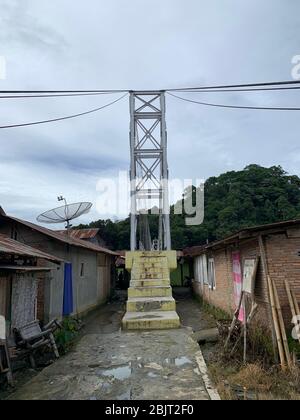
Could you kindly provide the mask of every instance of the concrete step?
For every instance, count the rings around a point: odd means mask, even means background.
[[[127,302],[127,312],[140,312],[169,311],[176,311],[176,304],[174,299],[169,297],[156,297],[152,298],[130,298]]]
[[[145,279],[150,278],[148,279],[163,278],[169,278],[170,274],[169,270],[165,269],[157,270],[152,269],[154,270],[133,270],[131,276],[132,279]]]
[[[161,286],[170,286],[170,279],[166,278],[162,279],[149,279],[135,280],[131,280],[130,285],[133,288],[138,287],[142,287]]]
[[[149,287],[138,287],[132,288],[131,286],[128,290],[128,298],[141,297],[172,297],[172,290],[170,286],[153,286]]]
[[[180,321],[179,317],[175,311],[165,312],[148,312],[147,313],[141,312],[127,312],[123,319],[122,324],[123,328],[127,330],[152,330],[173,329],[180,328]]]

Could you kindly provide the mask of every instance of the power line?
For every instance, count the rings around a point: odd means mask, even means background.
[[[128,93],[129,91],[128,89],[110,90],[103,90],[96,89],[92,90],[6,90],[0,91],[0,95],[5,94],[12,94],[10,95],[17,94],[72,94],[93,93],[124,93]]]
[[[290,81],[268,82],[261,83],[241,84],[208,86],[176,88],[168,89],[162,89],[162,91],[169,92],[210,91],[214,91],[218,90],[223,91],[231,91],[228,89],[233,89],[236,91],[275,90],[287,90],[300,89],[299,87],[289,85],[300,85],[300,80],[298,81]],[[85,95],[119,93],[129,93],[134,90],[124,89],[118,89],[104,90],[94,89],[92,90],[8,90],[0,91],[0,95],[10,95],[9,97],[18,97],[13,95],[37,95],[37,97],[49,95],[68,95],[72,96],[79,95]],[[280,87],[281,86],[290,86],[288,87]],[[253,88],[261,88],[259,89],[251,89]],[[269,87],[271,89],[265,89]],[[36,96],[29,96],[34,97]]]
[[[280,111],[300,111],[300,108],[294,107],[266,107],[246,106],[233,105],[217,104],[213,103],[203,102],[192,100],[185,98],[179,96],[168,92],[168,96],[169,95],[180,100],[192,103],[199,104],[205,106],[216,107],[221,108],[238,109],[259,110]]]
[[[49,123],[61,121],[75,118],[97,112],[103,109],[113,105],[118,102],[124,98],[128,95],[127,93],[116,100],[105,105],[88,111],[68,116],[52,119],[39,121],[26,123],[1,126],[0,125],[0,129],[4,129],[21,127],[32,126],[36,125]]]
[[[287,87],[257,88],[232,89],[210,89],[196,90],[198,89],[192,90],[179,90],[175,92],[186,93],[201,93],[199,94],[206,93],[215,93],[240,92],[255,92],[276,91],[284,91],[299,90],[300,86],[295,86],[291,87]],[[168,89],[166,92],[169,93]]]
[[[208,86],[196,87],[176,88],[170,89],[166,89],[166,92],[193,91],[198,90],[200,91],[210,89],[210,90],[215,89],[227,89],[242,88],[263,87],[270,87],[292,85],[300,85],[300,80],[296,80],[298,81],[286,81],[272,82],[256,83],[246,84],[226,85]]]
[[[0,99],[18,99],[23,98],[27,99],[36,98],[49,98],[70,97],[74,97],[89,96],[93,96],[108,95],[115,94],[115,92],[101,92],[103,93],[97,92],[99,93],[84,93],[64,94],[41,94],[37,95],[35,94],[31,94],[27,95],[27,94],[7,95],[1,95],[0,93]]]
[[[46,93],[34,94],[30,91],[21,93],[8,94],[13,91],[0,91],[0,99],[17,99],[48,98],[73,97],[90,96],[108,95],[118,93],[131,92],[129,91],[102,91],[86,92],[82,91],[81,93]],[[244,92],[276,91],[284,91],[299,90],[300,86],[292,86],[288,87],[278,87],[258,88],[230,89],[204,88],[199,91],[197,87],[195,90],[187,89],[189,90],[179,89],[175,92],[190,93],[211,93]],[[167,90],[164,92],[172,92]]]

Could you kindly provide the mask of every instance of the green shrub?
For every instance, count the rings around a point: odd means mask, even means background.
[[[63,320],[62,325],[63,328],[55,333],[55,337],[58,348],[60,352],[65,353],[69,351],[75,340],[78,336],[79,335],[80,323],[79,321],[73,318],[68,317]]]

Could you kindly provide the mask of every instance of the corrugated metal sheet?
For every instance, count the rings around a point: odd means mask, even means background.
[[[53,270],[53,268],[47,267],[25,266],[4,266],[0,265],[0,272],[3,271],[24,272],[40,272],[49,271]]]
[[[29,228],[37,231],[49,237],[70,245],[90,250],[115,256],[119,256],[117,253],[110,250],[80,239],[73,238],[68,235],[57,232],[23,220],[8,216],[5,216],[5,220],[6,219],[17,222]]]
[[[82,229],[74,230],[73,229],[68,232],[66,230],[62,231],[58,231],[58,233],[66,235],[68,234],[71,238],[75,239],[79,239],[86,240],[93,239],[99,234],[100,230],[101,229]]]
[[[43,252],[37,249],[31,247],[9,238],[4,235],[0,235],[0,253],[5,254],[11,255],[26,256],[45,259],[54,262],[62,262],[63,260],[57,257]]]
[[[258,235],[270,231],[274,233],[279,232],[283,229],[287,229],[291,227],[300,226],[300,219],[294,219],[292,220],[278,222],[270,224],[261,225],[245,228],[240,230],[235,233],[220,240],[212,242],[206,245],[199,246],[195,246],[190,248],[186,248],[183,252],[185,256],[193,257],[198,256],[202,254],[207,250],[219,246],[223,246],[233,241],[240,239],[245,239],[251,237],[255,237],[254,234]]]

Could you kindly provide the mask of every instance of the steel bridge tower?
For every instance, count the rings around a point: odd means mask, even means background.
[[[130,113],[131,117],[130,132],[131,162],[130,178],[131,184],[131,251],[142,250],[149,251],[154,250],[171,250],[170,217],[169,190],[168,184],[169,176],[167,156],[166,104],[164,91],[132,91],[130,95]],[[153,209],[153,203],[155,203],[158,227],[158,236],[154,242],[150,231],[148,213],[150,202]]]

